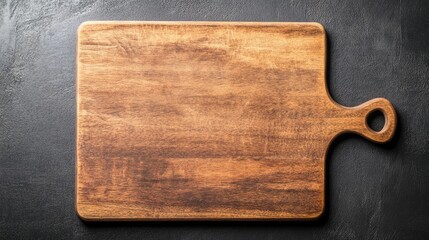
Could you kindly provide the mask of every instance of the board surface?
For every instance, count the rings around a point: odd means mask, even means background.
[[[338,135],[345,132],[354,132],[376,142],[387,142],[393,135],[396,125],[396,115],[392,106],[386,99],[376,98],[356,107],[344,107],[334,102],[327,91],[325,80],[326,56],[326,38],[324,28],[318,23],[238,23],[216,22],[87,22],[79,27],[77,42],[77,140],[76,204],[78,215],[87,220],[130,220],[301,219],[317,218],[324,212],[325,156],[331,141]],[[379,109],[385,115],[385,127],[377,133],[366,125],[367,114]]]

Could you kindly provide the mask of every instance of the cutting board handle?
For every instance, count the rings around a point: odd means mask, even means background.
[[[397,123],[397,119],[395,110],[391,103],[387,99],[383,98],[375,98],[360,105],[355,107],[347,108],[351,111],[351,115],[357,120],[347,131],[354,132],[374,142],[381,143],[387,142],[393,137],[396,127]],[[368,116],[375,111],[379,111],[384,114],[385,122],[384,127],[380,131],[376,131],[370,128],[368,124]]]

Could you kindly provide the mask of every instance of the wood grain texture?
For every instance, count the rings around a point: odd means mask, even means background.
[[[238,23],[216,22],[88,22],[78,29],[77,50],[77,141],[76,205],[79,216],[86,220],[131,220],[300,219],[316,218],[324,212],[325,158],[330,142],[338,135],[345,132],[354,132],[375,142],[387,142],[392,136],[396,126],[396,116],[392,105],[383,98],[374,99],[356,107],[344,107],[334,102],[327,91],[325,80],[326,56],[326,37],[323,27],[317,23]],[[366,123],[367,115],[375,110],[382,111],[386,120],[384,128],[378,132],[371,130]]]

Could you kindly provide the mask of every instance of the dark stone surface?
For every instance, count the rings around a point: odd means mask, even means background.
[[[210,2],[196,1],[86,1],[82,4],[78,1],[9,1],[0,0],[0,239],[20,238],[43,239],[79,239],[83,238],[116,239],[132,238],[153,239],[173,238],[182,239],[395,239],[429,239],[429,2],[425,0],[409,1],[394,0],[390,1],[214,1]],[[354,106],[376,97],[387,97],[397,109],[399,124],[395,138],[387,145],[374,144],[354,135],[339,137],[332,146],[327,159],[327,210],[324,217],[314,222],[180,222],[158,223],[106,223],[88,224],[79,220],[74,211],[75,135],[75,54],[76,28],[85,20],[212,20],[235,21],[317,21],[325,25],[329,39],[329,89],[334,99],[343,105]]]

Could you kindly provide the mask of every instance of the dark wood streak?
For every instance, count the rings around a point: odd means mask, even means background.
[[[377,142],[385,142],[392,137],[396,124],[395,112],[386,99],[375,99],[355,108],[347,108],[339,105],[330,98],[325,86],[325,34],[322,26],[315,23],[260,23],[164,22],[93,22],[83,24],[78,30],[77,79],[77,157],[76,202],[78,214],[85,220],[238,219],[306,219],[319,217],[324,210],[325,154],[332,139],[342,132],[353,131]],[[368,130],[365,121],[367,114],[377,108],[383,109],[387,119],[385,128],[377,133]]]

